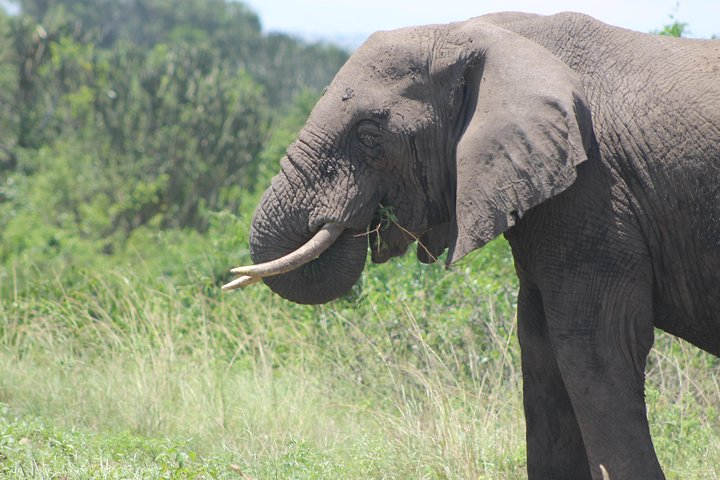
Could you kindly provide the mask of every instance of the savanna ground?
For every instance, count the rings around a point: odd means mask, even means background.
[[[248,263],[247,228],[256,201],[321,91],[348,54],[329,45],[307,44],[281,34],[263,34],[258,17],[239,1],[205,0],[122,2],[115,0],[16,0],[23,14],[12,16],[0,11],[0,479],[77,479],[522,479],[526,476],[519,354],[514,322],[516,282],[507,245],[499,239],[446,272],[441,266],[422,266],[410,255],[366,270],[359,285],[342,300],[314,308],[286,303],[261,286],[228,295],[220,292],[230,267]],[[661,333],[648,365],[647,401],[655,443],[668,476],[675,479],[720,479],[720,360]],[[685,24],[675,22],[658,33],[681,35]]]
[[[518,479],[526,477],[519,355],[514,320],[515,285],[506,244],[498,240],[452,271],[419,265],[411,255],[391,264],[370,267],[351,296],[326,306],[306,307],[288,304],[261,287],[232,294],[220,294],[215,279],[225,266],[238,263],[231,252],[242,251],[244,221],[225,218],[214,242],[154,234],[156,251],[137,252],[136,262],[85,272],[53,272],[35,264],[13,272],[16,277],[33,278],[32,287],[22,294],[6,283],[0,311],[0,474],[6,478],[72,479],[76,478],[433,479]],[[648,368],[647,400],[655,442],[669,479],[720,479],[720,361],[668,336],[660,334]],[[156,261],[162,261],[167,270],[159,276]],[[63,275],[76,279],[69,287]]]

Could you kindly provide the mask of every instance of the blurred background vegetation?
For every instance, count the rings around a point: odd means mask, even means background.
[[[384,265],[371,265],[351,294],[327,306],[299,306],[283,302],[263,287],[226,295],[219,291],[230,266],[248,262],[247,227],[258,198],[322,90],[349,55],[340,48],[262,32],[260,19],[241,2],[218,0],[19,0],[17,16],[0,12],[0,478],[524,478],[525,470],[519,358],[514,322],[516,281],[507,245],[500,238],[452,270],[418,264],[412,254]],[[661,347],[650,359],[648,397],[656,442],[669,473],[680,478],[719,478],[720,439],[717,361],[669,337],[660,337]],[[659,33],[680,35],[687,26],[674,20]]]
[[[307,44],[280,34],[262,34],[259,18],[241,3],[218,0],[173,1],[169,0],[130,1],[98,0],[92,2],[19,0],[22,16],[0,16],[0,265],[43,264],[43,270],[72,267],[96,266],[111,256],[116,263],[135,236],[171,229],[207,233],[214,213],[221,211],[236,213],[252,208],[252,197],[265,186],[289,137],[277,129],[296,130],[317,96],[347,57],[347,52],[329,45]]]

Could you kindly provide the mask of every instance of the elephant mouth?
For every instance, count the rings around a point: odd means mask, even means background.
[[[370,229],[369,242],[373,263],[384,263],[392,258],[404,255],[409,247],[414,241],[418,244],[416,252],[418,260],[422,263],[428,264],[435,263],[448,246],[451,226],[449,222],[439,224],[423,230],[418,234],[405,227],[396,220],[388,220],[380,207],[371,224],[375,226]]]
[[[327,252],[335,249],[343,243],[342,238],[351,237],[355,238],[354,243],[361,237],[368,237],[373,263],[383,263],[394,257],[404,254],[408,246],[417,238],[412,234],[395,223],[383,221],[377,213],[371,224],[376,226],[365,233],[353,233],[343,225],[338,223],[328,223],[322,226],[313,237],[300,247],[277,258],[257,264],[233,268],[230,272],[238,277],[221,287],[227,291],[245,287],[261,281],[280,276],[303,269],[308,270],[316,260]]]
[[[364,233],[341,223],[326,223],[307,241],[299,247],[291,240],[272,249],[258,248],[259,242],[251,243],[251,254],[256,264],[232,269],[237,278],[222,286],[223,290],[233,290],[263,281],[274,291],[285,298],[298,303],[319,304],[336,299],[355,284],[363,269],[369,244],[373,263],[382,263],[404,254],[411,243],[418,241],[418,258],[425,263],[433,263],[435,248],[428,250],[423,243],[427,237],[427,232],[420,237],[399,224],[396,219],[383,215],[380,207]]]
[[[300,247],[278,258],[258,264],[233,268],[230,272],[239,277],[223,286],[223,290],[231,290],[244,287],[258,282],[262,279],[287,273],[298,269],[316,259],[334,245],[343,234],[347,235],[351,230],[340,223],[325,223],[313,237]],[[384,263],[394,257],[402,255],[406,252],[409,245],[419,237],[402,227],[386,213],[380,203],[365,233],[353,233],[354,237],[367,236],[373,263]]]
[[[401,226],[398,222],[391,218],[389,218],[382,207],[379,207],[371,223],[368,238],[373,263],[381,264],[386,262],[392,258],[403,255],[407,250],[409,245],[417,239],[417,236]]]

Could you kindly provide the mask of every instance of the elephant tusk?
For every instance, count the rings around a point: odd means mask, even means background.
[[[602,477],[603,480],[610,480],[610,477],[605,467],[601,464],[600,463],[599,467],[601,471]]]
[[[220,288],[224,291],[228,291],[248,286],[258,282],[262,280],[262,277],[242,276],[229,282]]]
[[[306,243],[296,250],[280,258],[268,262],[255,265],[232,268],[231,273],[243,276],[221,287],[224,291],[242,287],[251,284],[250,279],[254,279],[286,273],[296,269],[318,257],[334,243],[344,230],[342,225],[334,223],[326,224]]]

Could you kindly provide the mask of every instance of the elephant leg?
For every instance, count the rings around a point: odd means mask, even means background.
[[[602,480],[600,464],[606,468],[612,480],[665,479],[656,456],[649,431],[644,400],[644,372],[647,356],[654,340],[652,316],[651,285],[647,282],[628,282],[629,275],[601,277],[597,276],[598,268],[593,278],[565,278],[561,289],[542,295],[556,361],[569,396],[581,431],[593,480]],[[652,278],[648,273],[633,278]]]
[[[518,333],[521,346],[524,404],[526,428],[528,474],[529,480],[563,480],[576,480],[591,479],[590,471],[581,434],[569,396],[559,371],[550,340],[540,294],[535,288],[522,286],[520,290],[518,300]]]

